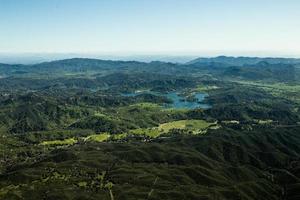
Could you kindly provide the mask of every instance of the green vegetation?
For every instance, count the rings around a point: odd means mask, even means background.
[[[209,123],[203,120],[182,120],[178,121],[175,121],[167,123],[161,124],[159,125],[158,129],[164,132],[168,132],[172,129],[185,129],[190,130],[194,132],[195,132],[207,129],[207,128],[216,123]]]
[[[184,130],[195,134],[199,133],[203,133],[210,127],[214,127],[212,126],[217,124],[215,123],[209,123],[203,120],[180,120],[178,121],[174,121],[166,123],[161,124],[157,127],[149,128],[142,128],[131,130],[129,133],[133,135],[137,135],[144,136],[152,138],[156,138],[166,133],[169,133],[171,130],[176,129]]]
[[[151,138],[155,138],[159,136],[164,132],[162,131],[161,131],[157,128],[146,128],[148,129],[144,128],[145,129],[141,128],[139,129],[135,129],[130,131],[129,133],[135,135],[147,136]]]
[[[219,87],[215,85],[201,85],[197,86],[194,90],[194,91],[201,92],[205,92],[213,90],[219,89]]]
[[[85,138],[84,137],[84,141],[89,141],[102,142],[108,140],[110,136],[108,133],[103,133],[101,134],[91,135]]]
[[[76,143],[77,141],[77,140],[73,138],[69,138],[69,139],[60,140],[46,141],[41,142],[41,145],[72,145]]]
[[[258,88],[261,88],[267,92],[268,92],[277,97],[285,98],[289,100],[296,101],[294,102],[300,103],[300,85],[298,84],[277,83],[271,83],[273,84],[268,83],[254,82],[239,81],[238,83],[254,86]]]
[[[144,63],[140,62],[107,61],[91,59],[72,59],[29,65],[0,65],[0,199],[60,200],[87,199],[121,200],[144,199],[199,199],[214,200],[218,199],[273,200],[290,200],[299,199],[300,183],[300,75],[299,60],[294,59],[217,57],[209,59],[198,59],[185,64],[178,64],[159,62]],[[179,109],[169,96],[164,94],[176,94],[181,103],[194,103],[196,107]],[[204,92],[205,100],[197,103],[196,92]],[[197,107],[198,103],[210,105],[206,108]]]

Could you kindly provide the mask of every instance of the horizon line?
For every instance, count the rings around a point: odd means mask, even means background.
[[[101,56],[122,57],[126,57],[143,56],[147,57],[158,56],[183,57],[195,57],[193,56],[202,57],[217,57],[221,56],[232,57],[254,57],[267,58],[265,57],[276,58],[280,57],[285,58],[300,58],[300,53],[294,53],[270,52],[263,52],[239,51],[241,52],[236,51],[224,52],[220,51],[192,52],[183,51],[181,52],[0,52],[0,56],[52,56],[58,55],[65,56],[69,55],[80,56]]]

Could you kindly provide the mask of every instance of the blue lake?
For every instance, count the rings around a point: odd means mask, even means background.
[[[183,100],[186,98],[179,96],[178,92],[171,92],[164,94],[165,93],[160,93],[148,91],[144,91],[142,92],[126,93],[122,94],[122,96],[133,97],[142,94],[151,94],[164,96],[172,100],[173,102],[174,103],[164,105],[166,108],[185,109],[191,109],[200,108],[207,109],[212,107],[208,104],[202,103],[204,100],[208,95],[207,93],[195,93],[195,95],[196,101],[191,102]]]

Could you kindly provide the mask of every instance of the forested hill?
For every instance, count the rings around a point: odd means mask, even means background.
[[[0,64],[0,199],[50,200],[99,199],[109,200],[158,199],[249,200],[299,200],[300,182],[300,90],[299,67],[291,62],[276,62],[260,59],[256,62],[230,64],[225,62],[205,62],[182,64],[155,61],[151,62],[121,61],[76,58],[30,65],[14,65]]]

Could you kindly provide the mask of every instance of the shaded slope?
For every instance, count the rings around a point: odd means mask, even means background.
[[[167,139],[159,139],[149,143],[132,142],[128,143],[92,143],[75,145],[66,149],[55,150],[35,163],[16,167],[7,171],[0,176],[1,195],[8,198],[21,196],[27,199],[78,199],[110,199],[109,190],[113,193],[115,199],[257,199],[281,199],[285,196],[289,199],[297,198],[299,186],[299,165],[300,143],[299,128],[289,129],[255,130],[251,131],[237,132],[229,129],[217,130],[204,136],[186,137],[175,137]]]

